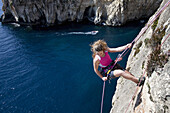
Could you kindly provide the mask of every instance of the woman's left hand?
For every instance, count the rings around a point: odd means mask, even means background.
[[[131,48],[132,44],[130,42],[128,45],[127,43],[127,48]]]
[[[105,81],[107,80],[107,77],[102,77],[102,80]]]

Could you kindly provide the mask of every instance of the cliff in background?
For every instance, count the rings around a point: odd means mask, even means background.
[[[170,113],[170,56],[170,37],[163,43],[166,37],[170,34],[170,4],[162,13],[160,16],[142,36],[133,47],[127,63],[127,69],[133,74],[138,77],[142,76],[145,72],[146,79],[145,83],[143,87],[139,87],[138,90],[133,99],[132,98],[133,96],[137,87],[134,83],[130,81],[123,78],[119,78],[117,85],[116,91],[112,101],[112,108],[110,112],[111,113],[123,113],[127,110],[128,104],[129,106],[127,113]],[[170,0],[163,0],[163,1],[158,10],[155,14],[166,4]],[[154,16],[153,16],[149,19],[151,20]],[[162,43],[164,44],[160,47],[161,43]],[[129,104],[131,100],[132,99],[132,101],[130,105]]]
[[[2,22],[2,23],[11,22],[16,22],[23,25],[40,25],[51,26],[59,24],[61,24],[64,22],[70,21],[74,21],[79,22],[85,19],[90,21],[96,24],[100,24],[114,26],[119,26],[129,21],[136,20],[142,18],[149,18],[155,11],[159,6],[162,1],[163,0],[2,0],[3,4],[2,11],[3,9],[4,13],[1,18]]]

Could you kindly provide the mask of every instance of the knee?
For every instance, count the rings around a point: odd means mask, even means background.
[[[122,70],[114,70],[114,75],[117,76],[122,76],[125,72]]]

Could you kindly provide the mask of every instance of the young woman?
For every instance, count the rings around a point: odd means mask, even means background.
[[[92,58],[93,56],[93,67],[96,74],[104,81],[108,80],[108,76],[107,78],[106,74],[109,69],[112,69],[109,75],[112,79],[113,78],[121,76],[138,84],[141,78],[139,79],[134,76],[129,72],[123,69],[120,65],[116,63],[116,64],[113,68],[114,60],[113,62],[108,53],[109,52],[113,53],[116,52],[120,52],[127,48],[129,48],[133,45],[129,44],[127,44],[127,45],[115,48],[110,48],[108,47],[106,42],[103,40],[99,40],[95,42],[91,45],[91,50],[93,53]],[[143,77],[139,85],[140,85],[140,86],[144,84],[145,78],[146,77]],[[102,70],[101,71],[97,70],[99,69],[99,65],[100,66]],[[120,59],[119,62],[121,59],[120,57]]]

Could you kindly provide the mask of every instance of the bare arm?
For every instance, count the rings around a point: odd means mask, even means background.
[[[132,44],[129,44],[115,48],[108,48],[108,52],[120,52],[127,48],[129,48],[133,45]]]
[[[107,77],[103,77],[101,73],[99,72],[98,68],[100,61],[98,59],[94,58],[93,63],[94,70],[97,75],[104,81],[108,80],[107,79]]]

